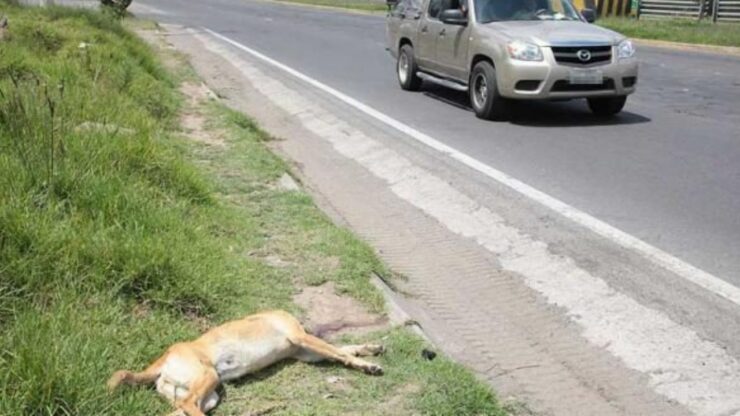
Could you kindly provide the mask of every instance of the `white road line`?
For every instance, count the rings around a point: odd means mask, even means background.
[[[336,98],[391,127],[487,176],[613,242],[636,253],[687,280],[740,306],[740,288],[735,286],[676,257],[612,226],[498,170],[427,135],[347,95],[261,53],[229,38],[206,28],[202,28],[208,33],[244,51],[256,58],[293,76]]]

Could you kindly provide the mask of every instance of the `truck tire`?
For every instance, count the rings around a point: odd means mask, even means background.
[[[587,99],[589,108],[595,115],[605,117],[616,115],[621,112],[626,102],[627,96],[617,96],[615,97],[595,97]]]
[[[397,72],[399,83],[402,89],[409,91],[416,91],[420,89],[422,81],[417,74],[418,69],[414,59],[414,51],[412,45],[406,44],[400,48],[397,61]]]
[[[475,65],[471,74],[469,86],[470,101],[477,117],[482,119],[491,120],[504,120],[508,115],[508,100],[500,95],[497,87],[496,76],[496,72],[494,67],[489,61],[481,61]]]

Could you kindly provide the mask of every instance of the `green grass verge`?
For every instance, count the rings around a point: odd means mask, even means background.
[[[0,47],[0,315],[0,415],[125,415],[166,413],[170,408],[149,388],[130,388],[108,396],[103,385],[113,369],[142,367],[175,342],[197,336],[206,326],[266,308],[283,308],[300,313],[291,301],[297,285],[334,281],[339,289],[360,299],[372,309],[382,310],[382,300],[367,281],[369,271],[385,271],[370,249],[347,232],[332,225],[302,192],[285,192],[270,186],[288,167],[264,147],[265,136],[247,117],[213,106],[206,109],[214,127],[228,132],[228,152],[186,141],[177,129],[182,100],[176,89],[178,78],[165,71],[150,48],[115,21],[96,12],[55,8],[21,9],[0,0],[0,6],[10,19],[10,29]],[[242,414],[262,403],[275,402],[284,405],[273,414],[361,414],[502,415],[491,391],[460,367],[443,358],[427,362],[418,354],[423,343],[399,328],[371,338],[384,337],[390,353],[380,359],[388,375],[372,378],[332,365],[312,366],[290,362],[226,388],[230,394],[215,414]],[[333,388],[323,380],[328,373],[346,378],[330,399],[324,395]],[[277,255],[290,266],[273,268],[264,259]]]
[[[631,18],[610,17],[597,20],[597,24],[621,33],[629,37],[687,43],[740,47],[740,24],[724,23],[713,24],[706,21],[699,22],[692,19],[642,19],[638,20]]]

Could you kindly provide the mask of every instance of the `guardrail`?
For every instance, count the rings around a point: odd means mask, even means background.
[[[731,21],[740,22],[740,0],[640,0],[637,14],[638,18],[643,17],[677,17],[690,18],[701,20],[705,18],[714,21]]]
[[[740,22],[740,1],[736,0],[717,0],[717,7],[715,12],[713,15],[715,20],[726,21],[731,21]]]

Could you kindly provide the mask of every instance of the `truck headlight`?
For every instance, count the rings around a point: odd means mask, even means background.
[[[625,59],[633,57],[635,53],[635,48],[632,42],[633,41],[627,40],[629,39],[621,41],[617,47],[618,51],[618,59]]]
[[[540,47],[534,44],[527,42],[516,40],[508,43],[507,48],[510,58],[525,61],[543,61],[543,55]]]

